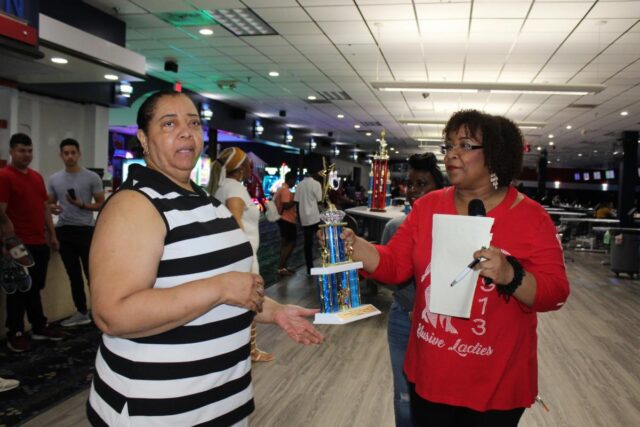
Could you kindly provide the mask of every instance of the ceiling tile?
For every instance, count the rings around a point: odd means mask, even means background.
[[[474,2],[473,11],[473,16],[474,20],[481,18],[525,18],[532,2],[525,1],[505,1],[501,2],[489,1],[481,1],[479,2]]]
[[[361,16],[357,7],[352,5],[350,6],[342,6],[328,7],[324,6],[320,7],[308,7],[305,9],[311,16],[314,21],[351,21],[360,20]]]
[[[471,9],[471,2],[441,3],[434,3],[432,2],[427,4],[416,4],[417,19],[422,20],[436,20],[440,19],[447,20],[456,19],[469,20]]]
[[[406,5],[383,5],[361,6],[359,7],[365,19],[370,22],[381,20],[415,20],[415,14],[412,5],[408,4]]]
[[[311,19],[306,12],[302,8],[292,5],[289,7],[272,7],[264,8],[258,7],[252,9],[258,16],[270,24],[272,23],[301,22],[311,22]]]
[[[279,34],[286,36],[291,35],[307,35],[322,34],[322,32],[315,23],[309,22],[268,22]]]
[[[574,18],[579,19],[585,17],[593,3],[592,1],[585,1],[581,2],[577,1],[572,1],[570,5],[560,2],[547,3],[535,2],[529,15],[529,19],[547,19],[552,20],[559,19]]]

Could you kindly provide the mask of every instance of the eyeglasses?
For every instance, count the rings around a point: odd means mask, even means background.
[[[470,152],[470,151],[483,148],[483,145],[474,145],[468,142],[462,142],[456,146],[449,142],[444,143],[446,144],[441,145],[441,150],[442,154],[446,154],[452,151],[456,148],[458,148],[465,152]]]

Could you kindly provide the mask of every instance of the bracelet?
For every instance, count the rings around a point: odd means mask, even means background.
[[[512,267],[514,272],[514,276],[510,283],[503,285],[498,285],[497,288],[498,293],[508,298],[513,294],[522,283],[523,279],[526,274],[522,266],[516,258],[512,256],[507,256],[506,259],[510,263]]]

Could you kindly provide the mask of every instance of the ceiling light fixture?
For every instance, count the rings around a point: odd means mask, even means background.
[[[214,31],[208,28],[203,28],[199,30],[199,34],[207,36],[213,35],[214,33]]]
[[[547,143],[551,146],[554,146],[554,144],[555,146],[554,141],[549,141],[549,143]]]
[[[571,130],[572,129],[572,125],[567,125],[566,128],[567,130]]]
[[[626,111],[621,111],[620,114],[622,116],[627,116],[628,114],[628,112]]]
[[[105,79],[113,81],[118,80],[118,76],[116,75],[111,74],[107,74],[103,76]]]
[[[552,139],[550,138],[554,138],[554,135],[553,134],[549,134],[548,137],[548,138]]]
[[[345,117],[344,114],[339,114],[338,113],[337,118],[342,119]]]
[[[65,58],[59,57],[52,57],[51,60],[51,62],[53,62],[57,64],[67,64],[68,62],[69,61]]]
[[[366,136],[370,136],[373,134],[370,132],[366,132],[365,134]]]
[[[571,95],[578,96],[598,93],[605,89],[606,85],[560,85],[525,83],[502,83],[480,82],[371,82],[371,86],[376,89],[383,91],[394,91],[439,92],[474,93],[480,92],[503,93],[524,93],[552,95]]]
[[[359,129],[361,126],[359,124],[355,124],[354,127],[355,129]]]
[[[317,100],[317,97],[314,95],[310,95],[306,97],[308,98],[307,99],[312,101]]]
[[[269,76],[274,77],[278,77],[280,75],[278,71],[270,71],[268,74]]]
[[[273,28],[252,11],[246,8],[234,8],[232,9],[217,9],[210,12],[217,22],[227,30],[237,36],[248,36],[271,35],[276,35],[277,33]]]
[[[431,126],[444,127],[447,122],[445,121],[430,120],[408,119],[402,119],[397,121],[401,124],[412,126]],[[546,123],[536,122],[520,122],[516,123],[520,129],[538,129],[546,126]]]

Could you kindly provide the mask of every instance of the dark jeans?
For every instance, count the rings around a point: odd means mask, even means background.
[[[304,244],[304,251],[305,259],[307,270],[313,269],[313,244],[316,238],[316,233],[320,222],[312,225],[307,226],[303,226]]]
[[[432,426],[436,427],[441,426],[492,427],[516,427],[524,411],[524,408],[517,408],[510,410],[491,410],[483,412],[473,410],[469,408],[436,403],[428,401],[420,397],[415,391],[415,384],[409,383],[413,423],[414,427]]]
[[[34,266],[28,269],[31,277],[32,283],[31,289],[25,293],[19,291],[7,296],[7,315],[6,326],[9,332],[9,336],[13,336],[18,332],[24,332],[24,317],[25,311],[34,331],[42,330],[47,325],[47,319],[44,315],[41,300],[40,291],[44,288],[45,284],[50,253],[48,245],[25,245],[33,257],[35,262]]]
[[[390,308],[388,319],[388,341],[393,378],[395,423],[396,427],[407,427],[411,426],[411,412],[409,390],[408,382],[403,371],[403,367],[405,355],[409,339],[411,323],[409,316],[410,312],[404,309],[401,304],[394,300]]]
[[[83,271],[89,283],[89,251],[94,230],[93,226],[82,226],[64,225],[56,228],[56,234],[60,244],[60,254],[70,281],[73,300],[78,312],[87,313],[87,306],[84,286]]]

